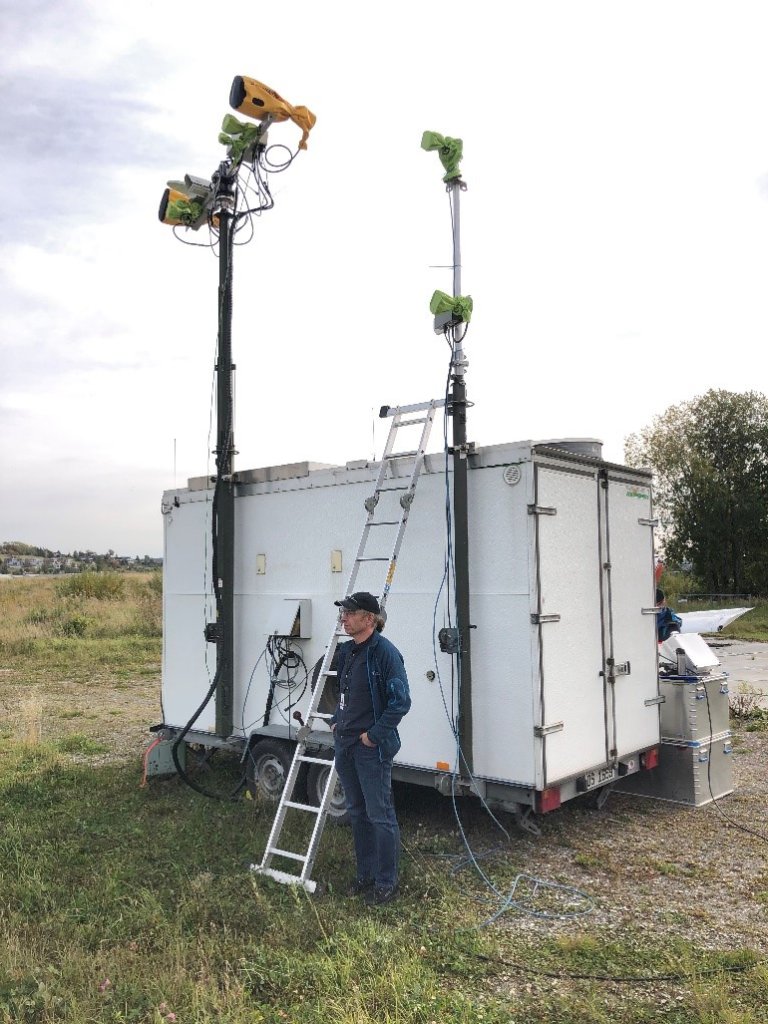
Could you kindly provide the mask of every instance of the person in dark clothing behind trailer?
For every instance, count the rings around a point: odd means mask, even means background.
[[[391,775],[393,757],[401,747],[397,726],[411,706],[408,682],[402,655],[392,643],[381,635],[383,617],[377,597],[367,592],[357,592],[335,603],[340,609],[341,624],[352,640],[339,646],[337,677],[339,688],[338,706],[330,721],[335,740],[335,768],[344,789],[354,839],[357,873],[349,895],[363,895],[369,905],[384,905],[397,895],[400,834],[392,798]]]
[[[658,588],[656,589],[657,625],[657,636],[660,643],[669,638],[672,633],[680,632],[682,627],[682,620],[667,606],[664,592]]]

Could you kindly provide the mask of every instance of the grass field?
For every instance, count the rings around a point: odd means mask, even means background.
[[[263,849],[273,809],[249,800],[207,801],[173,778],[141,785],[148,726],[159,719],[159,582],[153,575],[80,581],[33,578],[0,582],[0,1001],[2,1024],[162,1024],[369,1024],[548,1022],[606,1024],[745,1024],[768,1020],[767,848],[764,841],[726,826],[712,806],[695,812],[614,795],[601,813],[577,801],[544,819],[542,837],[521,833],[507,817],[508,840],[476,805],[460,806],[462,826],[497,896],[467,862],[451,802],[429,791],[397,792],[405,848],[402,899],[376,913],[341,895],[351,864],[351,838],[347,829],[328,827],[314,874],[326,884],[323,895],[312,897],[255,877],[247,868]],[[728,813],[759,829],[768,808],[765,734],[740,735],[743,793],[728,800]],[[569,897],[560,890],[525,891],[529,914],[512,907],[487,926],[520,871],[579,890],[595,909],[581,918],[541,916],[568,907]],[[240,768],[225,759],[199,768],[208,785],[229,789]]]

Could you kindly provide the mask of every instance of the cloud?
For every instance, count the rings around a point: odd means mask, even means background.
[[[55,4],[39,0],[21,9],[6,2],[0,15],[3,37],[15,43],[0,80],[4,100],[0,108],[0,132],[5,144],[0,169],[7,199],[0,208],[0,221],[6,239],[46,234],[46,242],[55,227],[74,227],[92,217],[107,221],[118,204],[114,191],[116,179],[128,169],[174,163],[184,144],[161,128],[160,109],[152,99],[148,83],[159,83],[171,71],[167,61],[150,40],[116,34],[114,26],[100,20],[99,11],[78,0],[64,0]],[[13,182],[23,186],[24,202],[13,202]]]

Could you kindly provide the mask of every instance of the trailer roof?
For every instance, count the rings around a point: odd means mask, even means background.
[[[527,440],[480,447],[470,454],[471,468],[485,468],[531,461],[535,457],[549,457],[572,463],[594,465],[598,463],[606,468],[619,469],[650,479],[651,473],[646,469],[630,468],[620,464],[604,462],[601,457],[602,442],[592,438],[571,438],[567,439]],[[279,484],[290,481],[296,486],[331,486],[336,484],[357,482],[367,478],[381,463],[371,460],[361,459],[349,461],[342,465],[305,461],[238,471],[234,477],[240,493],[250,493],[254,486],[260,491],[260,485]],[[213,489],[214,477],[201,476],[188,479],[187,487],[166,491],[167,496]],[[425,456],[423,473],[440,473],[445,471],[445,454],[441,452]]]

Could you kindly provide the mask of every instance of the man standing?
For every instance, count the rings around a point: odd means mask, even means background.
[[[357,592],[335,603],[340,609],[341,623],[352,640],[339,646],[337,673],[340,700],[330,722],[335,738],[335,768],[344,789],[354,838],[357,872],[350,894],[363,894],[370,905],[388,904],[397,894],[400,835],[392,799],[391,782],[392,760],[401,746],[397,726],[412,704],[402,654],[379,632],[383,619],[377,597],[367,592]]]

